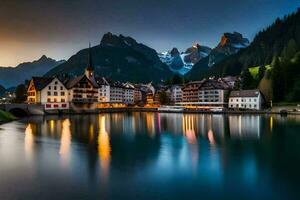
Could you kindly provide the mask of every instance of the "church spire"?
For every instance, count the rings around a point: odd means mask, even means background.
[[[88,63],[87,70],[91,70],[92,71],[93,70],[92,59],[91,44],[89,41],[89,46],[88,59]]]
[[[91,44],[89,41],[89,47],[88,51],[89,49],[88,56],[88,64],[85,70],[85,75],[90,79],[94,77],[93,71],[95,70],[93,70],[92,59]]]

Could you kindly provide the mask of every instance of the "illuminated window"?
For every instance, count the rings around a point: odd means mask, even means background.
[[[47,98],[47,102],[51,102],[51,98]]]

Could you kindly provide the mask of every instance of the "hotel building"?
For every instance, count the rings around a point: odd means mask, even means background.
[[[237,91],[233,91],[230,93],[229,100],[229,108],[236,109],[243,109],[258,110],[262,109],[262,105],[264,101],[264,100],[263,96],[259,90],[241,90]]]

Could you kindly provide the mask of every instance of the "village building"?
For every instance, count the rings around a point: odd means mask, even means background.
[[[182,104],[192,104],[196,102],[197,103],[199,99],[199,88],[203,82],[204,81],[192,81],[194,82],[190,82],[184,85],[182,89]]]
[[[97,77],[96,79],[96,83],[98,84],[99,90],[99,94],[98,92],[99,96],[98,101],[100,103],[109,103],[110,101],[110,85],[108,81],[103,77]]]
[[[123,103],[123,87],[122,83],[118,82],[110,82],[110,103]]]
[[[217,106],[221,107],[225,107],[227,105],[228,99],[228,93],[229,87],[227,84],[220,80],[214,80],[208,79],[203,82],[199,88],[199,92],[198,93],[199,97],[199,101],[200,105]]]
[[[254,90],[243,90],[233,91],[230,93],[229,100],[229,108],[234,109],[242,109],[257,110],[261,110],[264,100],[262,93],[258,90],[256,89]]]
[[[171,94],[170,97],[170,101],[173,103],[177,103],[182,101],[182,95],[183,97],[182,90],[182,85],[172,85],[170,89]]]
[[[40,77],[33,77],[30,81],[28,87],[27,93],[28,97],[27,98],[27,102],[30,104],[39,104],[44,105],[44,109],[46,110],[61,109],[69,109],[69,98],[68,91],[65,85],[62,81],[55,77],[54,78]]]
[[[76,77],[66,81],[66,85],[69,93],[69,100],[73,107],[80,108],[84,108],[88,109],[96,107],[96,105],[98,101],[98,89],[99,87],[96,81],[94,76],[94,72],[92,64],[91,48],[89,48],[88,62],[88,66],[86,67],[85,72],[83,75]]]
[[[225,82],[221,80],[212,79],[208,79],[206,80],[198,81],[189,83],[183,87],[182,92],[183,90],[183,95],[182,102],[177,103],[178,105],[189,106],[195,106],[201,108],[209,109],[210,108],[220,107],[222,108],[227,106],[227,100],[228,92],[230,88]]]
[[[126,105],[134,104],[134,89],[135,89],[133,85],[129,83],[125,83],[124,85],[123,83],[123,103],[128,104]]]
[[[143,97],[142,90],[140,85],[135,85],[134,88],[134,102],[135,104],[142,103],[143,101]]]

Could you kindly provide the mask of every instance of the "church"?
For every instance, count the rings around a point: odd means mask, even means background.
[[[131,89],[120,84],[116,88],[115,83],[108,81],[103,77],[95,77],[92,62],[92,58],[91,47],[89,47],[88,64],[83,75],[68,79],[62,79],[58,77],[33,77],[28,84],[27,96],[27,102],[30,104],[42,104],[45,110],[59,110],[68,109],[79,110],[83,109],[85,110],[98,108],[101,103],[107,103],[112,105],[115,101],[115,99],[118,99],[118,105],[123,102],[124,106],[134,102],[133,97],[124,94],[123,89],[128,95],[128,90]],[[118,93],[116,93],[114,88],[118,89]],[[132,87],[132,93],[135,90]]]

